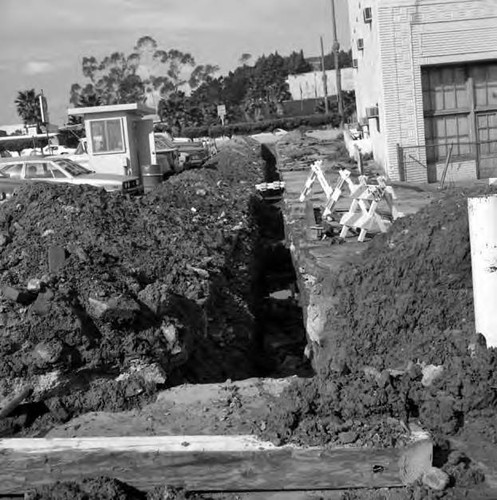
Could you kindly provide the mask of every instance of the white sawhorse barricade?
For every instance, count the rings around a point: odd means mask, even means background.
[[[360,231],[358,241],[363,242],[368,232],[369,233],[387,232],[390,222],[382,217],[377,211],[378,204],[383,200],[386,202],[390,209],[393,220],[404,215],[397,210],[394,204],[395,194],[392,187],[386,185],[386,181],[384,177],[379,176],[377,179],[378,185],[363,184],[359,186],[351,196],[352,202],[348,212],[342,216],[340,223],[343,227],[339,236],[344,239],[352,228]]]
[[[363,175],[359,176],[359,184],[352,182],[350,170],[342,169],[338,172],[340,176],[333,190],[326,179],[322,170],[322,161],[320,160],[311,165],[311,171],[298,201],[303,202],[311,191],[314,182],[318,179],[326,196],[326,204],[322,216],[329,219],[334,211],[338,200],[342,197],[344,185],[347,184],[352,202],[348,212],[339,220],[342,227],[340,237],[345,238],[351,228],[360,230],[358,241],[364,241],[367,233],[386,232],[390,222],[382,218],[376,211],[379,203],[384,200],[390,208],[393,220],[403,216],[397,209],[394,203],[396,197],[392,187],[387,185],[384,177],[380,176],[376,178],[377,184],[373,185],[367,184],[367,177]]]

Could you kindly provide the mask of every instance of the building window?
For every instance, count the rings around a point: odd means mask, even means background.
[[[472,74],[474,83],[475,103],[477,107],[490,107],[497,108],[497,64],[490,64],[488,65],[484,65],[473,67]]]
[[[465,68],[461,67],[438,67],[436,68],[424,69],[422,74],[423,78],[423,93],[424,111],[433,113],[444,111],[454,111],[469,110],[469,103],[466,82],[467,80]]]
[[[452,157],[462,157],[471,153],[469,126],[470,103],[467,87],[467,73],[465,67],[449,66],[445,67],[435,67],[423,68],[422,75],[423,100],[425,120],[425,132],[428,163],[432,163],[446,158],[450,149]]]
[[[475,158],[477,153],[485,155],[497,153],[497,63],[476,63],[464,65],[421,68],[427,161],[431,163],[443,160],[447,157],[452,144],[452,159]]]
[[[115,119],[110,119],[94,120],[90,121],[90,129],[93,153],[95,154],[104,153],[117,153],[125,151],[124,142],[122,121],[119,117]]]
[[[434,162],[447,156],[452,144],[451,157],[461,157],[471,154],[470,138],[469,133],[469,118],[467,114],[461,114],[459,115],[453,115],[425,117],[425,130],[427,150],[427,158],[429,162]]]

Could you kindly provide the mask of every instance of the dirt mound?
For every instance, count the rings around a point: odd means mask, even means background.
[[[25,500],[147,500],[146,494],[114,478],[99,477],[84,479],[79,483],[71,482],[59,482],[28,491],[25,495]]]
[[[203,500],[213,499],[211,495],[192,492],[187,491],[181,488],[177,488],[168,486],[156,487],[147,493],[139,490],[125,483],[114,478],[104,477],[98,477],[94,478],[86,478],[79,482],[63,481],[30,490],[25,494],[25,500]],[[227,500],[238,498],[236,495],[227,494],[222,497]],[[215,498],[219,498],[218,494]]]
[[[317,351],[314,361],[318,374],[314,379],[300,382],[286,390],[270,412],[266,435],[281,441],[316,442],[340,442],[340,432],[354,431],[357,442],[369,444],[371,437],[388,445],[397,439],[395,428],[382,434],[390,417],[406,423],[420,420],[422,426],[436,434],[453,435],[463,427],[465,420],[480,416],[495,416],[497,404],[497,349],[486,349],[483,337],[474,334],[471,268],[466,197],[490,192],[487,188],[465,192],[453,192],[414,215],[398,220],[387,234],[376,236],[359,261],[345,266],[329,279],[328,292],[339,299],[336,309],[330,312],[328,328],[334,332],[333,339]],[[489,427],[489,437],[495,440],[495,427]]]
[[[253,216],[254,186],[264,175],[259,146],[239,139],[227,145],[204,169],[186,172],[169,180],[144,197],[132,198],[107,193],[92,187],[37,184],[23,187],[15,198],[0,207],[0,283],[3,292],[0,307],[1,334],[0,339],[0,396],[6,397],[28,383],[34,388],[33,399],[50,401],[54,396],[69,413],[99,409],[124,409],[149,394],[153,386],[180,381],[215,381],[248,376],[252,369],[249,353],[252,346],[253,324],[251,287],[256,265],[257,223]],[[101,397],[104,385],[108,394]]]
[[[283,171],[287,171],[307,169],[305,165],[309,165],[318,160],[323,160],[325,164],[332,165],[337,163],[345,165],[351,169],[355,168],[343,141],[335,140],[324,141],[307,135],[303,130],[295,130],[288,133],[278,140],[276,147],[278,153],[279,163],[279,170]]]

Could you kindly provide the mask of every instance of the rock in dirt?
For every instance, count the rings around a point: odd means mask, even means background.
[[[4,286],[2,289],[2,295],[7,299],[14,302],[21,304],[29,304],[33,299],[33,295],[26,291],[9,286]]]
[[[438,379],[442,376],[443,372],[443,366],[427,365],[422,368],[422,378],[421,382],[424,387],[429,387]]]
[[[424,472],[422,479],[423,484],[434,490],[439,491],[446,489],[449,484],[450,479],[448,475],[440,469],[435,467],[431,467],[430,469]]]
[[[348,431],[350,432],[343,432],[338,434],[338,439],[341,444],[351,444],[355,442],[358,438],[358,433],[353,431]]]
[[[50,246],[48,250],[48,267],[50,273],[56,273],[60,271],[64,267],[66,260],[66,253],[64,248],[59,246]]]

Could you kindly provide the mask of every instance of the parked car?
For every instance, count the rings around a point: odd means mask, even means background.
[[[0,198],[4,199],[11,196],[15,189],[25,182],[37,182],[66,183],[76,185],[85,184],[103,188],[107,191],[120,191],[126,194],[143,194],[143,187],[138,177],[130,177],[113,174],[98,174],[65,157],[17,157],[19,158],[0,159]]]
[[[185,164],[185,168],[192,167],[197,167],[202,165],[209,157],[209,153],[208,151],[201,142],[195,142],[187,139],[181,138],[177,139],[173,139],[173,143],[177,148],[181,157],[182,154]]]
[[[25,148],[27,149],[23,149],[20,153],[20,156],[43,156],[43,152],[38,148]]]
[[[180,162],[180,155],[177,148],[167,134],[158,132],[154,133],[155,147],[155,154],[157,163],[161,166],[161,173],[165,176],[181,171],[184,167],[184,162]]]
[[[71,153],[67,153],[66,159],[67,158],[89,169],[90,165],[90,159],[87,148],[87,138],[81,138],[76,149]]]
[[[59,155],[74,154],[76,150],[76,148],[69,148],[65,146],[52,144],[49,144],[43,148],[43,154],[52,156]]]

